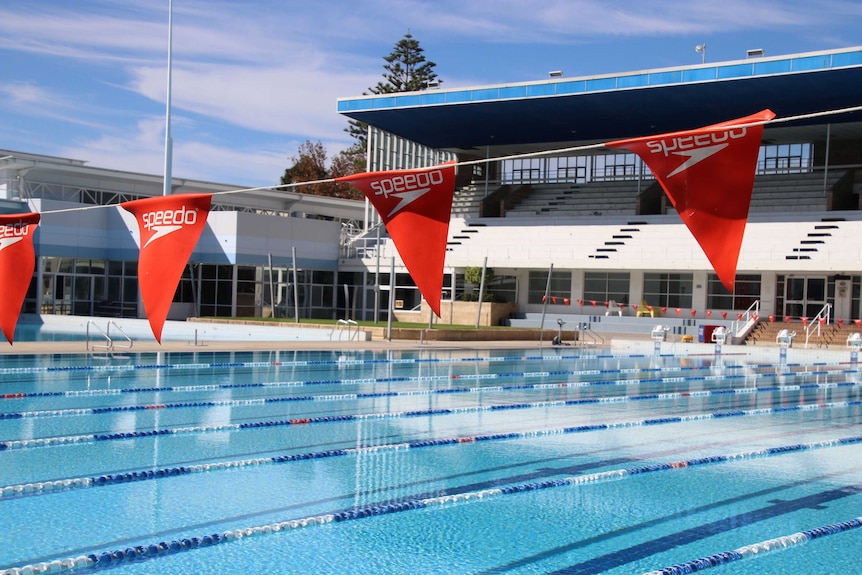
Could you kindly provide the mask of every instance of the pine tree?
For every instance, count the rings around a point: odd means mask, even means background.
[[[327,152],[320,142],[307,141],[299,147],[297,155],[290,158],[293,165],[286,169],[281,179],[281,184],[308,182],[345,176],[366,171],[367,133],[367,124],[350,119],[347,131],[355,140],[354,144],[336,155],[332,161],[330,169],[326,167]],[[395,46],[391,54],[385,57],[383,80],[363,94],[383,94],[427,89],[432,82],[440,82],[434,70],[436,63],[426,60],[420,43],[408,32]],[[336,197],[360,199],[364,197],[358,189],[348,184],[331,182],[324,182],[297,187],[296,191],[303,193]]]
[[[434,71],[436,63],[426,60],[423,49],[418,41],[408,32],[402,39],[397,42],[393,50],[389,55],[384,57],[384,81],[379,81],[377,85],[368,89],[371,94],[381,94],[425,90],[433,82],[441,83]],[[354,120],[349,120],[349,126],[345,130],[356,139],[363,152],[367,149],[367,124]]]
[[[377,94],[425,90],[432,81],[438,80],[434,70],[436,63],[426,60],[423,49],[418,42],[409,32],[402,39],[397,42],[392,53],[385,57],[384,74],[385,82],[380,82],[373,88],[369,89],[371,93]]]

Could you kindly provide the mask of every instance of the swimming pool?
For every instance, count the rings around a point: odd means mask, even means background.
[[[159,573],[609,573],[690,572],[730,563],[732,573],[856,573],[862,532],[862,373],[855,363],[806,364],[768,361],[749,355],[654,355],[568,348],[514,350],[450,351],[193,353],[134,354],[109,360],[80,356],[0,357],[0,534],[0,573],[76,572]]]

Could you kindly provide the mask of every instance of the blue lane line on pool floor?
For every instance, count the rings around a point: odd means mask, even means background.
[[[365,414],[316,417],[211,426],[191,426],[141,431],[120,432],[105,434],[89,434],[20,440],[11,440],[0,442],[0,451],[11,449],[27,449],[51,446],[185,434],[233,431],[263,428],[330,423],[339,423],[364,420],[441,415],[460,415],[470,413],[572,406],[623,403],[637,401],[700,398],[711,396],[740,395],[750,395],[754,393],[771,393],[788,388],[772,387],[759,389],[743,388],[727,390],[670,393],[547,401],[450,409],[446,408]],[[722,418],[748,414],[740,411],[655,418],[622,425],[651,425],[696,420],[707,418]],[[753,413],[776,413],[826,408],[848,407],[862,404],[862,400],[790,406],[751,411]],[[810,384],[826,388],[861,385],[854,383],[837,383],[833,384]],[[200,407],[209,402],[179,404],[175,407]],[[596,428],[609,428],[618,424],[600,424],[587,427]],[[125,408],[117,408],[116,411],[132,411]],[[152,406],[153,410],[163,406]]]
[[[470,413],[562,407],[623,403],[638,401],[659,401],[675,399],[703,398],[712,396],[745,395],[801,390],[804,386],[778,386],[766,388],[742,388],[708,391],[660,393],[547,401],[455,408],[447,408],[314,417],[209,426],[187,426],[179,428],[166,428],[143,431],[135,431],[15,440],[0,441],[0,451],[11,449],[27,449],[60,445],[198,433],[220,432],[299,425],[305,425],[440,415],[461,415]],[[127,407],[66,410],[78,414],[88,414],[131,411],[146,409],[188,408],[209,407],[225,405],[263,405],[266,400],[247,400],[234,402],[196,402],[171,405],[167,404]],[[652,425],[685,421],[703,417],[703,415],[689,415],[650,419],[629,425]],[[860,400],[817,404],[817,408],[844,407],[862,404]],[[812,409],[811,405],[768,408],[770,413]],[[831,384],[807,384],[826,389],[845,386],[854,387],[862,384],[847,382]],[[734,416],[734,412],[706,414],[711,418]],[[17,418],[29,416],[26,414],[11,414]]]
[[[766,506],[673,533],[604,555],[592,558],[581,563],[552,571],[547,575],[592,575],[604,572],[671,549],[689,544],[741,527],[768,520],[803,509],[817,508],[827,503],[862,493],[862,484],[839,487],[789,500],[773,500]],[[743,558],[743,554],[732,550],[670,567],[669,573],[687,573],[700,570]],[[811,531],[822,536],[828,534],[822,527]],[[850,528],[859,527],[854,524]]]
[[[118,549],[20,567],[15,569],[29,569],[33,572],[59,572],[88,569],[96,571],[114,567],[127,562],[137,562],[250,537],[317,525],[354,520],[434,506],[440,506],[567,486],[580,486],[662,471],[671,471],[748,459],[777,456],[804,451],[862,443],[862,436],[841,439],[775,447],[740,453],[698,458],[544,481],[449,495],[405,500],[400,502],[363,506],[347,510],[204,535]],[[860,486],[849,486],[801,498],[795,501],[773,503],[770,508],[737,516],[736,521],[759,521],[773,516],[813,505],[816,498],[818,504],[862,492]],[[807,531],[813,539],[839,532],[831,525]],[[710,525],[687,530],[688,537],[698,537],[714,530]],[[582,571],[578,565],[555,573],[593,573],[598,571]],[[594,569],[593,561],[610,561],[609,555],[589,562]],[[20,571],[7,570],[6,573],[17,575]],[[726,519],[714,523],[723,525],[727,523]],[[648,541],[647,546],[662,544]],[[621,553],[632,553],[630,548]]]
[[[470,388],[453,388],[344,394],[327,394],[320,396],[292,396],[276,398],[259,398],[240,400],[205,401],[178,403],[138,404],[97,408],[73,408],[18,412],[0,412],[0,419],[18,419],[26,417],[49,417],[72,416],[155,409],[198,408],[252,405],[260,405],[265,403],[342,400],[438,394],[473,393],[490,391],[525,390],[539,390],[617,385],[633,385],[675,383],[698,381],[717,381],[773,379],[845,375],[857,373],[851,370],[841,369],[829,370],[821,369],[816,371],[793,372],[784,374],[769,373],[739,374],[718,374],[684,377],[642,378],[619,380],[598,380],[533,384],[523,384],[512,386],[489,386]],[[280,387],[326,384],[365,384],[416,381],[483,380],[512,378],[552,377],[595,374],[594,370],[577,370],[571,371],[513,372],[485,374],[469,374],[417,377],[379,378],[315,382],[289,382],[238,384],[230,386],[244,388]],[[129,389],[128,393],[183,391],[203,391],[223,388],[222,386],[196,386]],[[68,396],[93,395],[89,392],[72,392],[66,391],[34,394],[2,394],[0,399],[13,400],[57,394]],[[102,390],[96,395],[116,395],[127,393],[125,389],[115,390]],[[605,370],[604,376],[609,372],[622,374],[639,373],[645,370]],[[854,382],[845,382],[839,385],[854,386]],[[823,384],[808,384],[812,389]]]
[[[324,451],[227,462],[104,475],[93,477],[40,482],[0,488],[0,497],[41,494],[58,489],[83,488],[135,481],[148,480],[196,472],[217,470],[229,467],[236,467],[345,456],[363,452],[424,448],[468,444],[482,442],[534,438],[543,436],[578,433],[716,419],[852,407],[862,405],[862,400],[848,401],[709,413],[646,419],[642,420],[593,424],[551,429],[408,441],[400,443],[362,448],[337,449]],[[61,444],[128,439],[161,435],[174,435],[187,432],[199,432],[192,427],[178,430],[165,430],[146,432],[91,435],[0,443],[0,451],[11,448],[21,449],[40,446],[45,445],[47,441],[59,440]],[[328,417],[266,422],[255,424],[237,424],[230,426],[211,426],[219,430],[249,429],[266,427],[347,421],[365,418],[362,416],[335,416]],[[550,403],[585,404],[610,403],[602,400],[572,400],[565,402],[554,402]],[[428,412],[463,413],[469,410],[428,410]],[[490,406],[473,411],[495,411],[499,406]],[[653,399],[652,394],[642,398]]]
[[[95,396],[108,396],[154,392],[191,392],[215,390],[294,387],[333,385],[356,385],[385,383],[443,381],[465,379],[487,379],[523,377],[576,376],[600,375],[606,377],[610,375],[623,374],[677,373],[692,371],[701,372],[705,371],[716,372],[747,370],[755,370],[755,373],[737,374],[716,374],[727,378],[762,377],[775,378],[807,375],[811,376],[860,373],[855,369],[849,369],[841,367],[826,369],[834,366],[819,366],[818,370],[808,371],[798,371],[757,373],[757,370],[774,369],[772,365],[752,366],[742,365],[720,366],[674,366],[655,368],[643,368],[639,367],[606,369],[555,370],[534,372],[509,372],[478,374],[450,374],[419,376],[397,376],[347,379],[343,378],[299,381],[188,385],[184,386],[159,386],[128,388],[70,390],[47,392],[21,392],[0,394],[0,399],[11,400],[34,398]],[[640,382],[652,383],[656,380],[646,380],[631,379],[619,381],[626,384]],[[592,382],[596,385],[611,383],[605,380]]]
[[[410,365],[430,363],[435,364],[486,363],[530,361],[556,362],[576,360],[583,361],[592,361],[614,359],[676,358],[691,356],[682,353],[657,355],[637,354],[596,354],[496,356],[478,357],[367,359],[266,361],[238,362],[182,363],[124,365],[37,366],[0,368],[0,374],[15,374],[69,372],[116,372],[146,370],[194,370],[281,367],[353,366],[370,365]],[[812,363],[784,363],[783,366],[792,367],[825,365],[822,361]],[[758,364],[763,367],[774,366],[774,363]]]
[[[739,560],[755,558],[774,551],[788,549],[808,542],[817,539],[862,527],[862,517],[857,517],[846,521],[830,524],[744,546],[733,550],[721,552],[711,555],[679,563],[660,569],[644,573],[643,575],[682,575],[703,570]]]
[[[829,389],[862,385],[854,382],[838,382],[830,384],[807,384],[796,386],[776,386],[764,388],[738,388],[684,392],[657,393],[563,400],[557,400],[456,408],[446,408],[315,417],[210,426],[191,426],[99,434],[85,434],[16,440],[0,441],[0,451],[11,449],[27,449],[60,445],[197,433],[223,432],[262,428],[369,420],[440,415],[456,415],[507,410],[540,409],[643,401],[700,398],[731,395],[745,395],[814,389]],[[170,404],[152,404],[103,408],[89,408],[56,410],[41,412],[16,412],[0,414],[0,419],[18,419],[28,417],[51,416],[86,415],[131,411],[229,406],[257,406],[273,402],[265,399],[213,402],[193,402]],[[657,418],[638,423],[640,425],[682,421],[695,416],[673,416],[666,418]],[[657,378],[649,382],[686,382],[688,378]],[[846,407],[860,403],[852,401],[820,405],[824,407],[832,405]],[[800,410],[810,406],[770,408],[778,411]],[[715,413],[709,417],[728,417],[731,415]],[[707,376],[689,378],[694,381],[705,380]]]

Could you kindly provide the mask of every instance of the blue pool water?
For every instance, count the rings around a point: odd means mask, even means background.
[[[636,355],[598,350],[556,349],[456,351],[192,353],[130,354],[110,360],[71,355],[0,358],[0,574],[43,572],[208,573],[619,574],[698,571],[770,574],[856,573],[862,521],[862,372],[856,363],[804,364],[765,362],[749,355],[719,356]]]

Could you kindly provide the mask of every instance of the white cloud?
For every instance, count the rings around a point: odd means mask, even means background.
[[[337,138],[347,123],[336,111],[336,98],[356,91],[356,87],[372,81],[373,77],[354,74],[332,73],[319,69],[288,66],[264,68],[203,64],[193,67],[174,68],[172,84],[172,108],[211,117],[247,129],[275,134],[294,134],[309,138]],[[163,101],[166,93],[166,70],[154,68],[138,68],[133,71],[133,79],[130,84],[131,89],[155,101]]]
[[[621,0],[472,0],[389,0],[304,2],[277,0],[185,0],[174,3],[172,100],[175,125],[175,167],[185,177],[213,180],[268,182],[277,180],[297,146],[307,140],[324,142],[331,157],[352,141],[344,131],[347,120],[336,112],[336,98],[360,94],[381,79],[383,58],[408,30],[421,41],[429,59],[446,65],[437,67],[447,87],[524,80],[524,70],[543,69],[547,62],[563,61],[577,68],[580,59],[601,59],[590,48],[615,42],[633,43],[640,38],[707,41],[713,46],[713,34],[807,34],[828,40],[837,19],[862,16],[862,3],[845,0],[798,1],[768,0],[753,3],[747,0],[625,2]],[[56,141],[57,152],[108,167],[159,174],[163,168],[164,106],[166,91],[167,3],[144,0],[43,0],[0,4],[0,57],[12,64],[0,89],[0,104],[12,113],[5,133],[31,134],[34,142]],[[513,53],[530,54],[516,65],[507,59]],[[45,124],[51,132],[36,133]],[[667,65],[662,57],[650,61]]]

